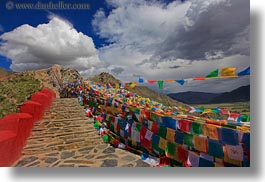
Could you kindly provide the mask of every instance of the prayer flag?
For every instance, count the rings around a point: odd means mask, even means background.
[[[166,150],[167,142],[169,142],[165,139],[161,137],[160,137],[159,141],[159,145],[158,145],[160,149],[162,149],[164,152]]]
[[[202,124],[198,122],[193,121],[192,124],[191,129],[192,127],[191,131],[193,134],[197,134],[198,135],[202,134]]]
[[[194,148],[199,151],[202,152],[207,153],[208,149],[208,141],[206,137],[203,137],[195,135],[194,138]]]
[[[153,84],[158,81],[156,80],[148,80],[149,85],[150,84]]]
[[[225,145],[226,152],[228,156],[228,158],[234,160],[243,161],[244,154],[243,149],[241,145],[234,146],[230,145]]]
[[[221,143],[218,142],[220,141],[209,139],[208,140],[208,154],[216,157],[223,158],[224,156],[223,147]]]
[[[221,71],[221,76],[224,77],[234,77],[236,73],[235,74],[236,68],[228,67],[226,68],[222,68]]]
[[[180,84],[180,85],[184,85],[185,81],[182,79],[180,80],[176,80],[174,81]]]
[[[140,83],[144,83],[144,79],[140,77],[139,76],[138,82]]]
[[[179,144],[183,144],[183,132],[182,132],[178,130],[176,130],[175,138],[175,142]]]
[[[207,79],[204,77],[195,77],[197,78],[193,78],[193,80],[201,81]]]
[[[163,80],[158,80],[160,81],[157,81],[159,88],[159,89],[163,89]]]
[[[132,88],[134,88],[137,84],[135,82],[131,82],[130,84],[129,82],[129,87]]]
[[[250,67],[247,68],[239,73],[238,72],[238,76],[249,75],[250,75]]]
[[[218,69],[214,70],[206,75],[207,78],[218,77]]]
[[[204,124],[206,125],[203,125],[202,130],[203,128],[203,133],[206,137],[207,136],[212,139],[218,140],[219,138],[218,133],[218,129],[217,131],[218,126],[208,124]]]
[[[173,158],[174,154],[175,156],[176,148],[176,144],[169,142],[168,141],[166,148],[166,156],[170,158]]]
[[[173,143],[175,140],[175,138],[176,130],[175,130],[168,128],[167,127],[166,138],[167,140]]]
[[[189,146],[193,146],[193,135],[185,133],[183,133],[183,136],[184,144]]]
[[[188,157],[188,150],[187,149],[182,147],[183,146],[177,146],[177,151],[179,160],[183,162],[186,162]]]
[[[200,156],[196,153],[191,151],[189,151],[188,156],[188,160],[189,164],[193,167],[199,167]]]
[[[185,120],[181,119],[183,120],[178,120],[178,125],[179,129],[187,133],[189,133],[191,128],[191,121],[187,120]]]
[[[222,141],[224,144],[233,145],[238,145],[239,141],[238,140],[238,132],[236,130],[225,128],[221,128],[221,133]]]

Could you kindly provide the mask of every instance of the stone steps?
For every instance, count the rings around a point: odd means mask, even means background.
[[[76,97],[71,99],[55,99],[50,110],[46,111],[42,121],[35,123],[30,137],[28,138],[27,143],[22,152],[22,157],[12,166],[25,167],[118,167],[135,167],[142,166],[146,167],[146,164],[141,162],[140,157],[129,152],[118,149],[115,149],[108,144],[104,144],[98,133],[93,126],[93,119],[86,118],[83,106],[78,105]]]

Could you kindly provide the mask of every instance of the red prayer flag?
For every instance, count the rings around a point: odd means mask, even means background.
[[[150,84],[153,84],[158,81],[156,80],[148,80],[149,85]]]

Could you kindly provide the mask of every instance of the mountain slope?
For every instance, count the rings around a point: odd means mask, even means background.
[[[5,70],[4,68],[0,68],[0,78],[3,77],[7,76],[11,74],[13,73],[10,71]]]
[[[204,104],[221,103],[225,103],[242,102],[249,101],[250,99],[250,85],[246,85],[248,86],[243,86],[236,89],[230,92],[220,93],[221,94],[216,93],[212,93],[194,92],[188,92],[176,93],[168,94],[168,96],[179,101],[189,104]]]
[[[250,85],[246,85],[248,86],[243,86],[236,89],[230,92],[226,92],[214,98],[211,102],[214,103],[224,103],[239,102],[250,101]]]
[[[181,102],[192,104],[202,104],[212,102],[210,101],[221,94],[209,93],[200,92],[196,92],[188,91],[190,92],[185,92],[173,94],[175,93],[172,93],[167,95],[173,99],[177,100]]]

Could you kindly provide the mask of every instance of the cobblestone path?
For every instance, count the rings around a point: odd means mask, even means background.
[[[149,167],[149,165],[141,160],[140,156],[134,154],[120,149],[117,149],[109,145],[104,143],[93,126],[93,120],[86,118],[83,110],[81,106],[79,106],[76,99],[56,99],[53,104],[50,110],[45,113],[43,120],[36,122],[31,135],[27,141],[27,145],[24,147],[21,158],[12,166],[21,167]]]

